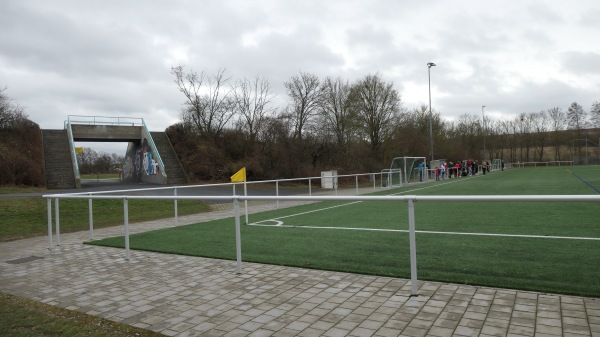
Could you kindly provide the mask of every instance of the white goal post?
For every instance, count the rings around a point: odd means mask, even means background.
[[[426,157],[397,157],[392,160],[390,171],[395,170],[401,170],[404,176],[403,183],[405,184],[417,182],[424,182],[428,181],[429,177],[427,173],[426,162]],[[423,164],[421,168],[419,168],[419,164]]]

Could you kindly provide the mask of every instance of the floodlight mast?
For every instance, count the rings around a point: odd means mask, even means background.
[[[485,141],[486,131],[486,127],[484,111],[485,105],[482,105],[482,117],[483,135],[483,160],[485,160],[486,156],[486,146]]]
[[[430,71],[431,67],[436,66],[436,64],[432,62],[428,62],[430,63],[427,63],[428,69],[429,89],[429,127],[430,147],[430,151],[431,161],[435,160],[434,159],[433,141],[432,132],[432,118],[431,97],[431,84]]]

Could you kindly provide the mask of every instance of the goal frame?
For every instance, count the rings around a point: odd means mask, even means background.
[[[395,157],[392,161],[390,166],[390,170],[395,170],[399,169],[403,172],[404,176],[404,184],[407,185],[410,183],[410,178],[414,170],[418,169],[418,165],[421,161],[426,165],[426,157],[422,156],[405,156],[401,157]],[[422,173],[422,181],[425,182],[429,180],[429,175],[425,166]]]

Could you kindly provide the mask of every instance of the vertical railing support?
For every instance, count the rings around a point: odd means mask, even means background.
[[[57,246],[60,246],[60,229],[59,210],[59,198],[55,198],[55,223],[56,231],[55,229],[56,235],[56,242]]]
[[[48,236],[49,244],[48,249],[51,250],[52,248],[52,207],[51,198],[47,198],[47,205],[48,225]]]
[[[89,227],[89,239],[92,240],[93,240],[93,208],[91,195],[90,193],[90,197],[88,200],[88,209]]]
[[[356,195],[359,195],[358,178],[358,176],[355,176],[356,190]]]
[[[312,183],[311,178],[308,179],[309,189],[309,196],[312,196]]]
[[[175,220],[175,224],[177,227],[179,223],[178,218],[178,201],[176,197],[174,200],[174,212]],[[175,186],[174,191],[174,196],[177,197],[177,189]]]
[[[236,273],[241,274],[241,241],[240,218],[240,210],[239,201],[237,198],[233,200],[234,215],[235,221],[236,248],[236,262],[237,260],[236,269]]]
[[[276,181],[276,196],[279,197],[279,181]],[[279,199],[277,199],[276,204],[276,208],[279,209]]]
[[[411,270],[411,296],[418,296],[417,271],[416,248],[415,223],[414,204],[414,199],[408,199],[408,205],[409,227],[410,262]]]
[[[130,256],[129,247],[130,249],[129,240],[129,229],[128,222],[129,224],[128,217],[128,200],[126,196],[124,199],[123,197],[124,215],[124,223],[125,237],[124,235],[125,241],[125,248],[126,260],[128,261],[130,260]]]
[[[247,224],[249,223],[248,214],[248,202],[245,198],[244,202],[245,210],[245,224]],[[245,180],[244,183],[244,196],[247,197],[247,184]]]

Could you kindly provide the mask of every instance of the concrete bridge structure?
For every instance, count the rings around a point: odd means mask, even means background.
[[[79,172],[75,146],[75,142],[79,141],[92,142],[129,142],[121,176],[122,181],[128,183],[139,182],[155,184],[176,184],[187,183],[188,180],[168,137],[165,132],[150,132],[147,128],[143,119],[138,118],[81,116],[70,115],[65,123],[64,130],[42,130],[44,153],[44,161],[47,189],[69,189],[81,187],[81,178]]]

